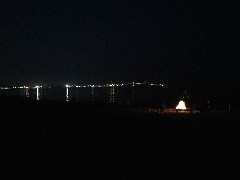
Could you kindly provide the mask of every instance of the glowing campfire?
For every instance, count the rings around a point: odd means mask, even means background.
[[[176,107],[176,109],[182,110],[186,110],[186,106],[184,101],[180,100],[182,101],[179,101],[179,103]]]

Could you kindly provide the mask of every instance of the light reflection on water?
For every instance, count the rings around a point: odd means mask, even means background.
[[[24,87],[24,92],[23,92],[25,97],[28,98],[29,98],[29,88],[27,86],[25,89]]]
[[[111,86],[113,87],[110,87],[110,102],[115,102],[115,86]]]
[[[94,101],[95,99],[95,92],[94,87],[91,87],[91,100]]]
[[[66,101],[69,101],[69,89],[70,88],[66,87]]]
[[[41,94],[40,89],[39,87],[36,88],[36,92],[37,96],[36,94],[36,100],[41,100],[41,96],[42,98]]]
[[[26,98],[38,100],[53,100],[74,101],[107,101],[112,103],[117,102],[124,102],[122,103],[137,101],[141,101],[150,100],[154,97],[161,96],[162,94],[162,87],[140,87],[136,86],[118,87],[113,85],[109,87],[82,87],[78,88],[74,87],[56,87],[48,88],[39,86],[34,88],[12,89],[4,90],[0,90],[0,94],[4,94],[8,96],[20,96]]]

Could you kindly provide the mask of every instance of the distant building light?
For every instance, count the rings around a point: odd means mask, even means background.
[[[11,88],[5,87],[1,87],[0,89],[5,89],[6,90]]]

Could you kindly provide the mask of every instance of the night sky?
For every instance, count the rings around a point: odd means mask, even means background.
[[[239,2],[212,0],[205,3],[199,0],[183,1],[130,1],[103,1],[99,0],[59,1],[43,0],[39,1],[21,0],[16,1],[4,0],[0,2],[0,85],[21,84],[38,84],[95,83],[141,81],[148,81],[175,85],[184,88],[221,87],[233,89],[238,86],[239,78],[240,45],[239,40],[240,29]]]

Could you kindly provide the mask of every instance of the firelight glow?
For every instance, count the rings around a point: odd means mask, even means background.
[[[183,110],[187,109],[186,108],[185,102],[181,100],[180,102],[179,100],[179,103],[176,107],[176,109],[180,109],[181,110],[182,109]]]

